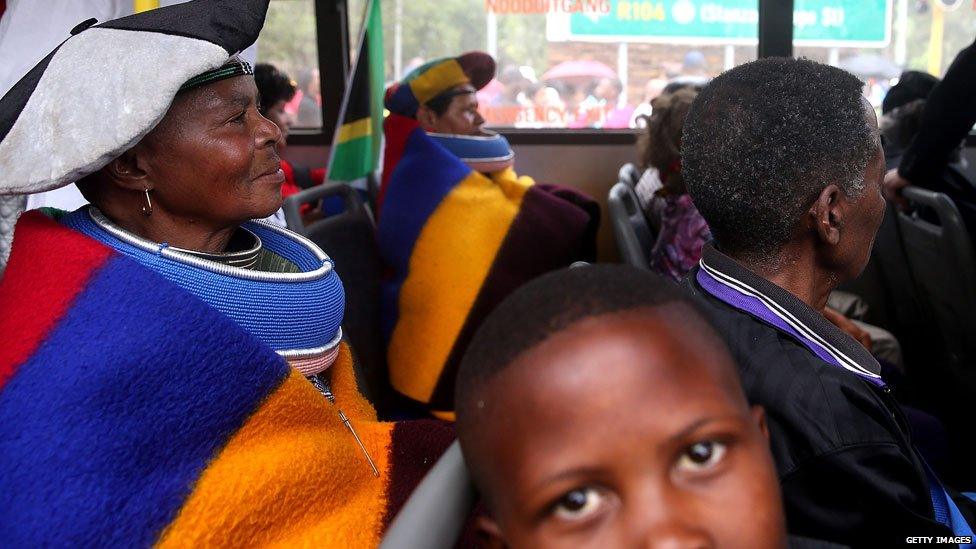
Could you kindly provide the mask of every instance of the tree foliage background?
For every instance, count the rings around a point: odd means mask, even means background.
[[[395,28],[398,2],[401,10],[402,66],[406,68],[413,59],[428,61],[436,58],[456,55],[469,50],[486,50],[488,21],[485,0],[380,0],[382,4],[386,74],[391,81],[394,77]],[[547,67],[546,17],[542,14],[522,15],[497,15],[498,59],[499,68],[511,64],[532,66],[540,75]],[[366,4],[365,0],[348,0],[351,36],[358,36]]]
[[[288,74],[292,79],[299,80],[302,72],[318,66],[318,60],[314,6],[312,0],[275,0],[270,3],[265,25],[259,37],[257,47],[259,61],[271,63]]]

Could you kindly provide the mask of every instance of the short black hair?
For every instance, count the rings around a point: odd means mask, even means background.
[[[254,76],[260,97],[259,111],[264,115],[274,105],[281,101],[287,102],[293,99],[297,91],[296,83],[286,74],[270,64],[260,63],[254,67]]]
[[[449,107],[455,95],[445,92],[429,100],[425,105],[428,108],[435,113],[438,117],[444,115]]]
[[[485,320],[475,334],[462,359],[456,383],[455,404],[459,426],[463,425],[476,393],[491,379],[514,362],[516,358],[558,332],[581,320],[606,314],[677,304],[686,305],[698,318],[703,318],[691,300],[673,283],[650,272],[619,264],[599,264],[558,270],[538,278],[510,294]]]
[[[717,247],[735,257],[761,263],[768,262],[792,236],[803,213],[827,184],[836,183],[849,197],[858,196],[864,188],[863,172],[879,144],[877,136],[868,126],[862,96],[863,83],[846,71],[805,59],[767,58],[737,66],[712,80],[699,93],[685,121],[682,143],[682,173],[695,205],[710,226]]]

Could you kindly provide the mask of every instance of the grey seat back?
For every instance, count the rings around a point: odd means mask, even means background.
[[[346,303],[343,330],[354,352],[360,388],[376,407],[381,416],[386,416],[391,398],[387,377],[384,347],[380,326],[380,287],[381,263],[376,243],[374,223],[359,194],[350,185],[329,183],[304,190],[285,199],[283,207],[288,228],[305,236],[320,247],[332,258],[345,290]],[[323,198],[341,196],[345,209],[340,213],[304,224],[300,212],[302,204],[318,205]]]
[[[633,188],[624,183],[619,182],[610,189],[608,197],[608,211],[619,253],[623,262],[632,266],[643,269],[649,269],[649,253],[654,242],[650,228],[640,207]]]
[[[948,363],[960,381],[970,382],[976,378],[976,368],[968,367],[976,358],[976,340],[973,336],[973,330],[976,325],[976,260],[969,235],[957,207],[947,195],[915,187],[907,187],[903,194],[913,207],[911,211],[897,213],[898,227],[906,260],[913,280],[921,314],[926,322],[931,322],[941,336]]]

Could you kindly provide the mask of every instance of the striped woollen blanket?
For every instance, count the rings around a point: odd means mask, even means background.
[[[18,222],[13,252],[0,288],[0,488],[0,538],[6,546],[230,546],[276,544],[341,547],[374,547],[395,511],[453,437],[448,426],[434,421],[383,423],[357,391],[349,350],[344,347],[333,369],[333,388],[339,405],[350,418],[381,472],[376,479],[356,444],[324,397],[272,350],[203,301],[128,258],[38,212],[28,212]]]
[[[599,206],[587,197],[569,189],[551,185],[535,184],[529,177],[517,177],[511,168],[486,175],[475,171],[429,137],[413,118],[391,113],[386,119],[384,128],[387,144],[378,228],[379,250],[387,268],[382,290],[383,325],[388,341],[387,357],[392,386],[402,394],[426,405],[440,417],[452,418],[454,379],[463,352],[483,319],[512,291],[535,277],[578,260],[593,261],[595,254],[595,235],[599,220]]]

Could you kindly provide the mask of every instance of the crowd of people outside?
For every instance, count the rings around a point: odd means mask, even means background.
[[[650,102],[670,84],[700,84],[708,81],[704,56],[698,50],[691,50],[679,61],[662,61],[658,68],[659,76],[648,80],[643,87],[643,95],[638,97],[626,97],[623,80],[613,69],[597,61],[570,61],[556,65],[541,75],[537,75],[532,67],[512,64],[503,67],[497,78],[478,94],[487,123],[492,126],[624,129],[642,127],[644,123],[642,116],[650,114]]]
[[[627,104],[619,75],[504,67],[480,50],[411,64],[386,90],[382,179],[367,222],[376,246],[376,303],[352,300],[327,249],[273,222],[285,196],[324,182],[327,174],[282,159],[290,129],[321,120],[321,75],[312,69],[293,78],[270,63],[252,65],[235,54],[256,41],[269,2],[190,2],[98,24],[86,21],[0,99],[0,160],[0,194],[32,193],[74,185],[88,203],[72,212],[48,208],[26,212],[18,221],[10,263],[0,283],[0,327],[11,343],[0,350],[0,539],[13,546],[114,545],[226,546],[247,545],[379,546],[407,500],[445,477],[427,472],[447,462],[459,491],[476,488],[481,504],[445,512],[421,497],[420,505],[468,521],[458,544],[503,547],[615,546],[876,547],[938,537],[966,547],[972,543],[976,501],[948,478],[939,418],[901,403],[900,367],[834,306],[837,288],[864,273],[888,206],[910,185],[934,186],[961,203],[974,195],[956,169],[959,145],[976,121],[976,44],[962,51],[942,81],[907,73],[891,91],[880,122],[863,81],[839,68],[806,59],[764,58],[709,76],[700,52],[688,52],[677,72],[647,81],[640,105]],[[568,127],[645,128],[640,144],[642,205],[657,234],[647,269],[596,264],[597,202],[578,190],[518,175],[516,155],[504,135],[490,130],[492,107],[536,117]],[[375,304],[397,411],[383,415],[363,393],[357,350],[345,332],[344,313]],[[416,534],[435,536],[445,520],[415,523]],[[112,87],[100,75],[106,54],[115,61]]]

